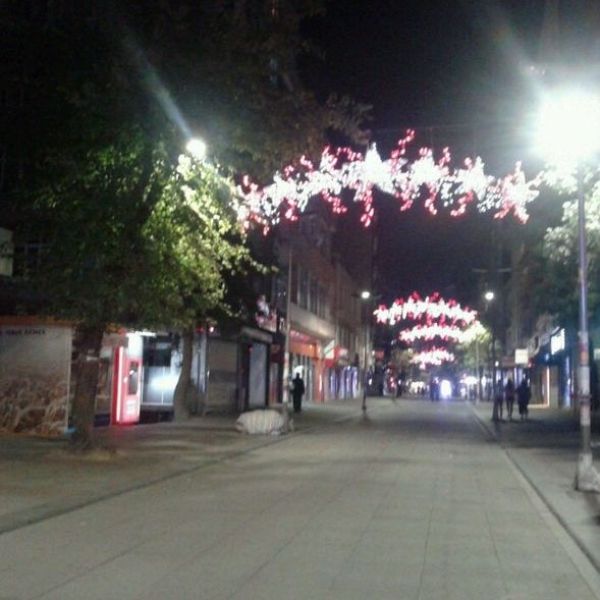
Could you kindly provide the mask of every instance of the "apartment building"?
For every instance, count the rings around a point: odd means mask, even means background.
[[[282,276],[279,285],[289,287],[289,298],[285,292],[279,294],[279,302],[284,313],[288,315],[288,326],[289,338],[286,344],[289,378],[299,372],[305,381],[306,389],[306,400],[316,402],[348,398],[358,395],[360,389],[365,345],[365,314],[361,306],[359,286],[343,265],[343,257],[332,250],[333,227],[331,218],[327,215],[311,215],[300,218],[299,222],[283,225],[279,234],[278,253]],[[283,279],[287,275],[287,282],[283,285]]]

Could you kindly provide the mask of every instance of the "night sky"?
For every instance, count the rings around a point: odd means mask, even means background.
[[[528,161],[531,157],[522,135],[524,121],[534,102],[536,86],[529,67],[538,56],[544,1],[526,0],[504,2],[458,1],[454,2],[374,0],[329,2],[327,15],[313,20],[304,29],[324,52],[325,60],[305,59],[303,71],[308,84],[324,97],[331,92],[345,94],[373,106],[372,138],[384,156],[408,126],[417,130],[417,145],[431,146],[438,151],[448,144],[457,162],[469,155],[481,155],[491,174],[503,175],[510,171],[516,160]],[[436,290],[465,302],[476,302],[481,279],[471,269],[490,267],[490,240],[493,227],[503,227],[489,217],[471,216],[458,220],[445,216],[433,217],[420,208],[400,214],[392,199],[379,196],[377,200],[379,249],[376,260],[378,274],[376,285],[385,302],[414,290],[426,294]],[[570,0],[567,20],[590,2]]]

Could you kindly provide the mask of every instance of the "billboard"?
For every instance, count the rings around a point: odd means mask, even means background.
[[[63,433],[67,427],[72,338],[72,328],[68,326],[38,324],[16,319],[13,324],[0,323],[0,430],[47,435],[58,435]]]

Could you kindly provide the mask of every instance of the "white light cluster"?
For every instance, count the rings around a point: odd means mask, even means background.
[[[374,312],[377,322],[393,325],[403,320],[425,317],[432,320],[444,318],[454,322],[461,322],[468,325],[474,323],[477,317],[477,312],[468,308],[464,308],[454,300],[445,300],[436,293],[423,299],[414,292],[408,299],[398,299],[388,308],[381,304]]]
[[[434,349],[427,351],[416,353],[411,359],[411,363],[420,365],[424,367],[428,365],[433,366],[439,366],[446,362],[455,362],[455,354],[443,349],[435,348]]]
[[[449,211],[452,216],[461,216],[472,203],[481,212],[492,212],[496,218],[502,218],[510,213],[523,222],[528,219],[526,205],[538,196],[539,180],[527,181],[519,163],[510,175],[499,179],[485,174],[483,161],[479,158],[465,160],[462,168],[454,169],[450,166],[450,153],[446,148],[438,160],[434,158],[433,151],[423,147],[414,161],[406,159],[406,147],[414,138],[414,131],[408,131],[406,137],[400,141],[388,159],[383,160],[373,144],[364,156],[347,148],[332,149],[328,146],[323,152],[318,167],[303,156],[296,165],[286,167],[281,173],[277,172],[271,184],[262,188],[245,176],[237,191],[246,203],[249,217],[268,228],[282,218],[293,220],[304,211],[311,198],[320,196],[329,204],[335,213],[345,212],[341,197],[343,189],[353,191],[354,201],[363,204],[362,224],[368,228],[374,216],[373,190],[378,189],[397,198],[402,211],[411,208],[416,201],[423,199],[425,208],[432,214],[437,214],[439,206]]]
[[[418,340],[424,340],[429,341],[438,337],[446,341],[462,343],[469,340],[471,334],[468,331],[462,330],[456,326],[435,324],[424,326],[418,325],[410,329],[401,331],[398,338],[408,343],[412,343]]]

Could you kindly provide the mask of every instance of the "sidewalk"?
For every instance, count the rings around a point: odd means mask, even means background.
[[[569,411],[534,407],[530,409],[529,419],[523,423],[515,413],[516,421],[491,422],[492,404],[486,402],[471,406],[480,423],[503,447],[509,458],[536,491],[546,505],[600,572],[600,494],[575,492],[573,485],[580,442],[578,415]],[[594,443],[593,453],[596,468],[600,470],[600,448]],[[592,426],[592,440],[598,443],[600,430],[597,419]]]
[[[0,434],[0,534],[114,496],[230,459],[253,449],[278,443],[289,436],[252,436],[241,434],[234,429],[237,415],[225,416],[208,415],[180,423],[163,423],[122,427],[98,428],[95,433],[101,450],[85,455],[75,455],[68,451],[67,439],[46,439],[13,435]],[[360,400],[324,404],[307,404],[300,415],[294,415],[295,435],[360,414]]]

